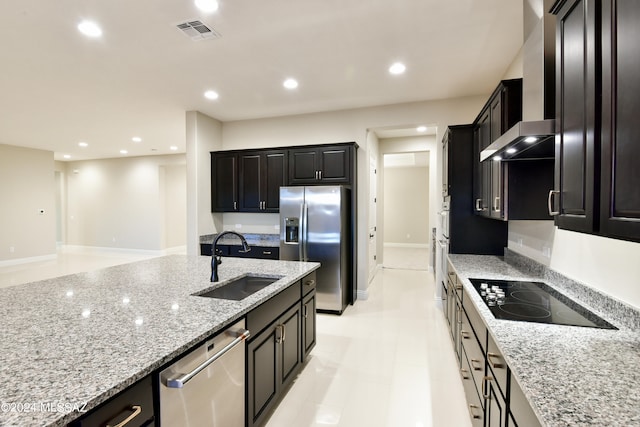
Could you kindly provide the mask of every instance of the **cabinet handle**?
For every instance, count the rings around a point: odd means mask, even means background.
[[[483,377],[482,386],[482,396],[485,400],[489,400],[490,398],[489,389],[488,391],[488,386],[486,386],[487,383],[493,380],[493,377],[489,376],[485,376]]]
[[[306,287],[307,286],[314,286],[315,284],[315,280],[312,279],[305,282]]]
[[[481,371],[483,367],[480,360],[476,359],[471,359],[470,362],[472,368],[476,371]]]
[[[481,408],[477,405],[473,404],[469,404],[469,411],[472,418],[473,419],[481,419],[481,415],[474,413],[474,410],[478,410]]]
[[[454,286],[455,290],[462,290],[463,288],[464,287],[460,284],[457,284]]]
[[[495,362],[494,363],[493,358],[501,359],[501,355],[489,352],[487,354],[487,359],[492,368],[504,368],[504,365],[500,362]]]
[[[548,200],[548,211],[550,216],[556,216],[560,214],[560,211],[554,211],[553,208],[553,197],[555,194],[559,194],[560,192],[556,190],[551,190],[549,191]]]
[[[460,369],[462,378],[465,379],[465,380],[470,378],[468,374],[468,370],[467,370],[463,368]]]
[[[481,206],[482,199],[481,198],[477,198],[475,201],[475,210],[477,211],[481,211],[483,210]]]
[[[316,169],[315,174],[315,179],[318,180],[319,179],[318,176],[318,172]]]
[[[128,411],[133,411],[131,415],[130,415],[120,423],[113,425],[109,423],[106,424],[106,427],[123,427],[131,421],[136,417],[142,412],[142,410],[141,406],[137,405],[133,405],[129,408],[125,410]]]
[[[233,209],[236,210],[237,208],[237,203],[235,200],[233,203]]]
[[[469,339],[470,337],[469,332],[467,331],[462,330],[461,329],[460,334],[463,339]]]
[[[320,170],[319,173],[319,179],[322,180],[322,170]]]
[[[270,251],[263,251],[263,255],[270,255],[273,253]]]
[[[275,336],[276,344],[280,344],[282,341],[282,335],[283,335],[281,327],[283,325],[277,325],[275,326],[275,330],[276,338]]]
[[[500,197],[498,196],[497,195],[494,199],[494,210],[495,212],[499,212],[501,211],[500,206]]]
[[[304,318],[307,319],[308,317],[308,304],[305,304],[304,307]]]

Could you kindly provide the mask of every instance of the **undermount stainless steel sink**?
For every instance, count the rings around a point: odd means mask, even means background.
[[[238,301],[243,299],[284,277],[285,276],[271,277],[259,276],[251,275],[247,275],[231,281],[217,288],[200,292],[193,295],[204,297],[221,299],[234,300]]]

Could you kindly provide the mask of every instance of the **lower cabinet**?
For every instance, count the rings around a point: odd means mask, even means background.
[[[154,406],[152,382],[151,376],[147,376],[101,405],[87,413],[79,419],[72,422],[69,427],[117,426],[138,427],[143,427],[155,425]]]
[[[250,246],[250,252],[241,252],[242,246],[240,245],[217,245],[218,255],[226,256],[247,258],[266,259],[270,259],[279,260],[279,247],[263,246]],[[200,246],[201,256],[212,256],[212,243],[201,243]]]
[[[449,265],[446,316],[449,326],[460,371],[472,425],[480,427],[537,427],[541,425],[531,406],[505,361],[502,354],[458,277]]]
[[[316,298],[315,287],[304,286],[312,279],[315,285],[315,273],[311,273],[297,284],[290,287],[247,314],[247,327],[253,334],[247,344],[247,379],[246,402],[246,418],[248,426],[262,426],[299,372],[305,359],[316,344]]]

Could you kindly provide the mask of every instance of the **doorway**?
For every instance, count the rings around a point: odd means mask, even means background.
[[[415,151],[414,152],[388,153],[383,155],[384,216],[383,235],[383,267],[397,269],[428,270],[430,257],[429,208],[429,151]]]

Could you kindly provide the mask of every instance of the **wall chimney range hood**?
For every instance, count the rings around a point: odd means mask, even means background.
[[[480,153],[480,160],[484,161],[488,159],[497,160],[535,159],[554,158],[555,148],[554,144],[555,130],[555,119],[544,119],[536,121],[523,121],[519,122],[497,139]]]
[[[525,40],[522,51],[523,93],[523,119],[494,141],[480,153],[480,161],[495,160],[509,161],[514,160],[547,159],[554,158],[555,154],[555,16],[549,13],[554,0],[525,0],[523,13]]]

